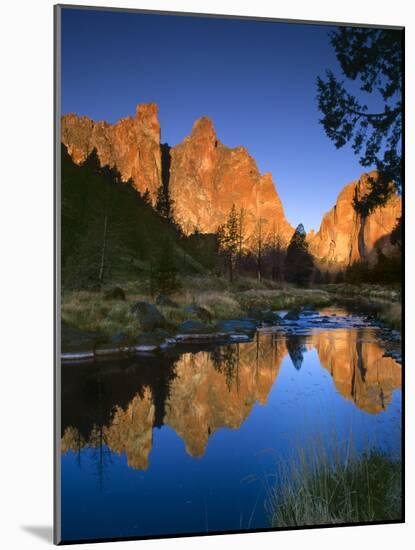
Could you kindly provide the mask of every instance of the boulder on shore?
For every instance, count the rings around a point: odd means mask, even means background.
[[[121,287],[117,286],[106,291],[104,295],[104,299],[107,300],[121,300],[125,302],[126,298],[125,292]]]
[[[175,308],[179,308],[178,304],[166,295],[162,294],[159,294],[156,299],[156,305],[161,306],[165,306]]]
[[[124,345],[128,342],[129,338],[128,336],[125,332],[119,331],[121,332],[118,332],[111,337],[111,343],[119,345]]]
[[[191,314],[194,315],[200,319],[205,322],[210,322],[212,318],[210,312],[206,309],[200,306],[193,304],[194,305],[187,306],[185,309],[186,312]]]
[[[147,302],[138,302],[132,306],[131,310],[133,314],[135,314],[140,325],[140,328],[144,331],[152,331],[158,328],[164,328],[166,325],[166,320],[155,305],[151,304]]]
[[[156,329],[153,331],[149,331],[141,333],[137,336],[136,341],[137,345],[154,345],[158,346],[171,336],[170,332],[163,329]]]

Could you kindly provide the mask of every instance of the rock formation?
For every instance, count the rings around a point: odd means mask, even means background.
[[[317,259],[342,265],[348,265],[362,259],[372,262],[376,261],[378,249],[388,256],[396,252],[390,241],[389,236],[401,214],[401,198],[394,194],[385,206],[377,208],[365,219],[356,213],[353,207],[353,200],[356,195],[359,199],[368,192],[370,178],[376,179],[378,175],[376,171],[368,174],[363,174],[360,179],[345,186],[338,196],[335,206],[324,215],[320,228],[317,233],[309,232],[308,239],[310,250]]]
[[[224,223],[233,205],[237,208],[238,215],[243,208],[243,230],[247,245],[249,246],[249,238],[253,235],[260,220],[264,234],[275,232],[288,242],[294,230],[286,219],[281,201],[273,183],[271,174],[267,173],[261,176],[254,160],[244,147],[228,148],[218,140],[211,120],[207,117],[202,117],[194,123],[191,134],[171,150],[171,163],[169,189],[175,204],[175,216],[186,232],[191,232],[196,228],[202,232],[214,232],[220,224]]]
[[[63,116],[61,122],[61,131],[62,141],[74,161],[79,164],[84,161],[95,147],[102,165],[116,166],[125,181],[131,178],[136,189],[143,193],[148,189],[154,201],[157,190],[161,183],[161,166],[160,127],[157,114],[158,109],[156,104],[143,104],[137,106],[135,116],[124,118],[112,125],[104,121],[95,122],[85,116],[79,116],[75,114],[68,114]]]
[[[153,204],[160,185],[167,186],[174,203],[174,216],[187,234],[197,229],[203,233],[214,232],[226,219],[234,204],[239,215],[243,212],[243,232],[246,247],[250,247],[260,224],[263,239],[272,234],[280,237],[282,242],[288,244],[294,230],[285,217],[283,207],[270,173],[260,174],[255,162],[244,147],[228,148],[218,140],[211,120],[204,116],[196,121],[190,134],[182,142],[171,148],[160,144],[160,127],[155,104],[137,105],[135,116],[122,119],[114,124],[93,121],[87,117],[70,114],[62,116],[62,141],[75,162],[82,163],[95,147],[102,165],[116,166],[125,181],[132,177],[134,186],[142,193],[149,189]],[[377,248],[388,254],[395,253],[388,237],[401,213],[401,199],[396,195],[391,198],[386,206],[377,209],[364,220],[356,214],[352,202],[355,195],[361,196],[368,192],[368,177],[377,177],[375,171],[349,184],[340,192],[335,206],[323,218],[319,232],[309,232],[308,239],[311,251],[318,260],[344,266],[360,259],[375,260]]]
[[[137,105],[136,116],[125,118],[112,125],[105,122],[95,122],[85,116],[80,117],[72,113],[62,116],[62,140],[75,163],[82,163],[95,147],[102,165],[116,166],[125,181],[132,177],[136,189],[143,193],[148,188],[154,201],[157,189],[163,183],[168,185],[174,204],[174,216],[188,234],[196,229],[204,233],[214,232],[226,219],[234,203],[239,215],[242,208],[244,217],[243,227],[247,246],[260,220],[263,234],[276,233],[287,243],[294,230],[286,220],[281,201],[273,183],[271,174],[267,173],[261,176],[254,160],[244,147],[228,148],[218,140],[211,120],[205,116],[195,122],[191,134],[181,143],[170,149],[160,145],[160,127],[157,116],[157,106],[153,104]],[[168,175],[163,172],[166,166],[170,169]]]

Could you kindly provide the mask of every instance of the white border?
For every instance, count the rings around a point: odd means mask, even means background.
[[[0,43],[2,55],[2,88],[0,134],[2,157],[0,215],[1,293],[1,333],[2,337],[1,380],[2,395],[1,434],[2,445],[0,479],[2,510],[1,544],[8,549],[44,546],[47,541],[29,531],[29,527],[43,527],[43,534],[52,524],[52,438],[53,286],[53,89],[52,58],[53,0],[21,0],[2,4]],[[410,3],[404,0],[368,2],[350,0],[346,2],[294,0],[284,3],[273,3],[266,0],[201,0],[93,1],[85,2],[90,5],[287,18],[406,26],[407,73],[406,78],[406,146],[406,200],[407,244],[415,242],[413,209],[415,204],[414,163],[410,152],[415,150],[414,112],[415,82],[414,78],[415,26]],[[407,430],[407,525],[379,526],[169,540],[113,543],[111,548],[126,548],[139,544],[141,548],[224,548],[233,547],[251,549],[253,545],[268,548],[288,545],[292,548],[331,549],[374,547],[378,550],[395,546],[405,549],[415,537],[414,518],[414,475],[411,466],[415,461],[413,429],[415,403],[413,374],[414,352],[407,346],[406,390],[407,398],[406,422]],[[411,313],[414,309],[414,247],[407,247],[407,341],[414,333]],[[83,4],[74,0],[70,4]]]

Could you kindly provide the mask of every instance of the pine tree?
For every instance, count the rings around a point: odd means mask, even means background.
[[[230,282],[232,282],[234,277],[234,266],[239,242],[238,217],[235,206],[233,205],[229,213],[226,223],[218,228],[217,233],[217,237],[219,252],[224,256],[228,269]]]
[[[349,143],[360,158],[360,164],[365,167],[376,166],[379,173],[379,178],[369,180],[370,189],[366,196],[354,199],[354,208],[365,217],[378,206],[385,204],[391,194],[402,187],[402,83],[403,58],[402,56],[403,34],[401,30],[348,27],[342,27],[328,34],[342,72],[340,79],[331,71],[327,71],[326,79],[318,78],[317,82],[318,92],[317,96],[319,108],[323,115],[320,121],[327,135],[334,143],[337,149]],[[358,96],[353,93],[358,86],[361,90]],[[378,107],[371,111],[370,106],[376,103]],[[347,83],[354,85],[348,90]],[[377,102],[371,99],[376,95]]]
[[[334,279],[334,281],[337,285],[338,284],[344,283],[345,279],[345,275],[344,271],[340,270],[339,270],[336,275]]]
[[[145,204],[150,205],[151,205],[151,199],[150,192],[148,188],[149,187],[147,187],[143,195],[142,194],[142,199]]]
[[[308,244],[306,241],[306,234],[303,225],[299,224],[295,231],[288,246],[285,264],[285,272],[287,281],[301,285],[306,286],[308,285],[313,271],[314,264],[313,259],[308,249]]]
[[[261,281],[262,275],[262,266],[264,243],[263,224],[263,220],[259,219],[256,225],[255,231],[253,237],[253,249],[255,257],[257,272],[257,277],[258,281]]]
[[[84,168],[89,170],[94,173],[100,173],[101,171],[101,164],[98,155],[97,149],[93,148],[91,152],[87,157],[82,164]]]
[[[173,244],[170,240],[165,242],[163,246],[159,257],[154,269],[151,274],[152,278],[151,282],[154,289],[163,294],[171,294],[180,288],[181,284],[177,277],[178,272],[174,256]]]
[[[168,220],[173,221],[173,208],[174,202],[171,198],[169,193],[168,186],[160,185],[157,190],[157,194],[155,208],[160,215]]]

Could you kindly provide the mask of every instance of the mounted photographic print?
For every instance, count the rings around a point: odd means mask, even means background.
[[[402,309],[403,283],[403,28],[59,5],[55,7],[56,330],[55,409],[55,542],[60,544],[398,522],[403,522]]]

